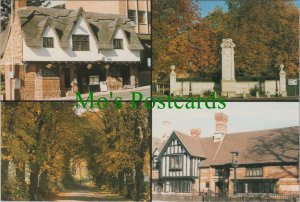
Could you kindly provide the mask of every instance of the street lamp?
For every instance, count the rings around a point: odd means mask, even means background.
[[[231,162],[233,169],[234,167],[234,194],[237,193],[237,173],[236,171],[238,166],[237,159],[238,153],[237,151],[233,151],[229,153],[233,154],[232,155],[232,164]]]
[[[191,61],[189,61],[189,97],[193,96],[192,95],[191,78],[191,76],[192,66],[193,62]]]

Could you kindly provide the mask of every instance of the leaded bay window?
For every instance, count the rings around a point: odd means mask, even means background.
[[[189,193],[191,192],[190,181],[188,180],[170,180],[170,185],[169,183],[171,190],[169,191],[173,192],[180,193]]]
[[[59,77],[59,69],[55,66],[51,64],[46,64],[44,65],[39,65],[38,68],[37,76],[40,77]]]
[[[237,192],[240,193],[275,193],[276,191],[276,183],[275,181],[267,180],[255,180],[251,181],[238,181],[237,186]]]
[[[183,166],[183,156],[181,155],[173,155],[169,157],[170,159],[170,170],[182,170]]]
[[[89,51],[89,35],[72,35],[73,51]]]
[[[249,177],[256,177],[263,176],[263,167],[247,167],[246,170],[246,176]]]

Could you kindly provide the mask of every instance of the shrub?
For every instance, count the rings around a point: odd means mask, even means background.
[[[255,96],[256,96],[256,92],[259,92],[259,87],[257,86],[253,87],[255,88],[251,88],[249,89],[250,95]]]
[[[29,199],[30,198],[28,192],[27,194],[27,190],[24,190],[20,184],[19,184],[14,180],[8,180],[8,181],[4,183],[1,187],[1,200],[4,201],[28,201]]]
[[[210,90],[207,90],[203,91],[203,96],[206,97],[210,97],[212,93],[212,91]]]

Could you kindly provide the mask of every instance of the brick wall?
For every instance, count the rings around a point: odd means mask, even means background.
[[[35,95],[35,100],[51,98],[61,97],[60,79],[59,77],[55,77],[51,78],[52,77],[47,77],[39,78],[37,77],[35,81],[36,88]]]
[[[27,100],[34,100],[35,98],[35,93],[36,87],[35,89],[36,69],[36,65],[34,64],[29,64],[27,67],[26,72],[23,73],[23,82],[21,81],[23,83],[22,88],[23,88],[24,96],[20,99]]]

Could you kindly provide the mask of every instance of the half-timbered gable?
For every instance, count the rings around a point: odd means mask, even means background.
[[[159,155],[158,154],[157,159],[159,166],[159,178],[164,180],[163,181],[164,192],[191,192],[198,175],[198,167],[202,159],[204,159],[201,153],[200,137],[194,137],[185,135],[175,130],[165,144]],[[194,149],[190,146],[196,146],[200,152]]]
[[[182,140],[186,141],[190,138],[190,141],[195,141],[198,143],[200,148],[200,142],[198,142],[198,138],[191,137],[183,138],[184,134],[175,131],[172,134],[158,157],[160,164],[161,171],[160,176],[161,178],[180,177],[184,177],[194,179],[192,178],[197,178],[198,172],[197,165],[199,165],[201,160],[201,156],[193,153],[193,154],[188,150]]]

